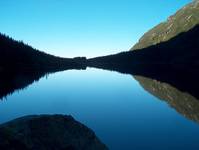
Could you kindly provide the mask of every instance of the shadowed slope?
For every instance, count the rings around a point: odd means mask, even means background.
[[[118,54],[112,55],[93,58],[88,60],[88,62],[90,66],[94,66],[102,64],[117,65],[131,65],[152,64],[162,64],[171,65],[171,67],[180,66],[185,68],[185,70],[188,69],[195,69],[192,67],[198,67],[199,65],[199,25],[197,26],[187,32],[182,33],[177,36],[174,38],[166,42],[163,42],[159,44],[137,51],[133,51],[123,52]]]
[[[27,45],[22,42],[16,41],[4,35],[0,34],[0,71],[5,70],[13,71],[14,69],[15,71],[22,70],[45,70],[60,69],[68,69],[69,67],[74,68],[74,67],[79,68],[85,68],[84,61],[85,63],[86,58],[82,57],[83,58],[77,58],[73,59],[57,57],[37,50],[28,45]]]

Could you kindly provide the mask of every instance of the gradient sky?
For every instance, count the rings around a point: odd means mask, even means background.
[[[82,56],[92,57],[94,56],[105,55],[129,50],[144,33],[158,23],[165,20],[177,10],[192,0],[0,0],[1,9],[0,10],[0,32],[8,35],[17,40],[21,40],[38,49],[55,55],[67,57]]]

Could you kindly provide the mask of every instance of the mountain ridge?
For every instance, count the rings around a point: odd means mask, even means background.
[[[167,20],[167,21],[161,23],[151,29],[143,35],[140,39],[130,50],[137,50],[141,49],[167,41],[174,37],[183,32],[186,32],[193,28],[195,26],[199,24],[199,0],[196,0],[186,5],[175,13],[174,15],[170,16]]]
[[[29,45],[25,44],[21,41],[17,41],[11,38],[10,37],[0,33],[0,71],[4,71],[7,70],[11,71],[18,70],[41,70],[46,71],[56,69],[54,70],[61,69],[67,69],[72,68],[70,69],[81,68],[85,68],[84,62],[86,61],[86,57],[69,58],[65,58],[51,55],[44,52],[38,50]]]

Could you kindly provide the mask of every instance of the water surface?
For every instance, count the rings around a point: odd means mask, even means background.
[[[166,99],[160,100],[162,97],[155,96],[143,86],[138,78],[131,75],[108,71],[89,68],[86,70],[71,70],[55,73],[42,78],[38,81],[21,90],[16,91],[12,94],[7,96],[0,103],[0,123],[22,116],[36,114],[64,114],[71,115],[77,120],[84,124],[93,130],[103,143],[104,143],[112,150],[116,150],[151,149],[155,150],[182,149],[199,149],[199,125],[196,119],[191,118],[186,114],[197,115],[199,111],[196,107],[193,112],[186,106],[179,106],[175,100],[171,101],[173,97],[172,94],[166,96],[171,97],[169,103]],[[177,96],[181,96],[181,92],[177,90]],[[175,102],[175,105],[171,107],[171,102]],[[198,103],[196,99],[193,104]],[[169,87],[162,85],[167,89]],[[188,95],[188,101],[191,99]],[[181,111],[185,109],[187,112]],[[152,92],[154,87],[152,86]]]

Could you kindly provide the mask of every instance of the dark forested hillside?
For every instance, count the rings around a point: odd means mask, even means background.
[[[155,45],[148,47],[138,51],[133,51],[123,52],[118,54],[101,57],[93,58],[89,60],[89,65],[94,66],[101,64],[117,65],[126,64],[130,65],[147,64],[165,64],[174,66],[178,66],[180,65],[189,67],[190,70],[194,65],[194,67],[199,66],[199,25],[198,25],[186,32],[182,33],[168,41]]]
[[[56,57],[52,55],[48,54],[45,53],[35,49],[32,47],[23,43],[23,42],[16,41],[6,35],[0,34],[0,71],[3,70],[17,70],[21,69],[26,70],[35,70],[33,69],[42,70],[56,69],[60,68],[67,69],[76,67],[80,68],[84,68],[84,64],[83,64],[86,59],[84,58],[67,59],[67,58]]]

